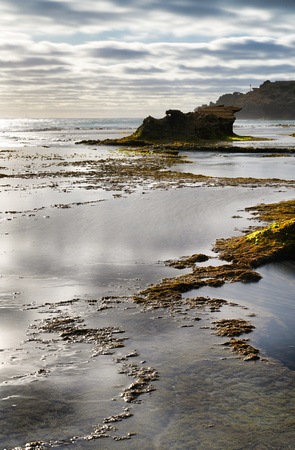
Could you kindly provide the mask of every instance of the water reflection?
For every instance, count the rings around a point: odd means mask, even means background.
[[[1,192],[4,205],[0,227],[1,250],[0,254],[1,274],[0,358],[1,368],[1,445],[10,447],[34,440],[69,439],[74,436],[84,436],[106,417],[121,412],[125,404],[119,394],[131,381],[126,375],[120,373],[110,354],[91,359],[91,345],[81,343],[70,345],[47,333],[38,341],[38,322],[61,312],[84,319],[87,327],[119,326],[123,328],[128,338],[125,348],[117,351],[113,357],[120,356],[137,349],[140,356],[131,362],[146,361],[160,372],[157,390],[152,396],[146,395],[142,404],[133,405],[134,416],[120,425],[120,433],[136,431],[137,435],[130,441],[119,443],[122,448],[224,448],[254,448],[260,445],[277,445],[284,430],[283,445],[295,441],[292,433],[294,378],[284,367],[251,363],[246,366],[220,345],[221,340],[208,329],[213,319],[223,316],[206,311],[200,312],[200,324],[189,327],[182,327],[191,320],[162,311],[143,312],[126,300],[115,309],[99,311],[97,304],[91,306],[85,300],[109,296],[126,296],[162,278],[180,273],[157,262],[199,252],[212,254],[212,245],[216,238],[240,233],[235,227],[243,228],[248,225],[249,214],[239,210],[258,203],[285,200],[293,196],[292,190],[274,192],[271,188],[213,188],[199,187],[157,192],[135,193],[126,198],[112,199],[112,193],[80,190],[78,198],[85,201],[102,200],[102,194],[107,201],[61,208],[50,205],[73,202],[77,193],[52,190],[47,186],[42,193],[32,188],[25,191],[23,201],[17,197],[19,191]],[[230,313],[239,315],[254,311],[258,316],[252,319],[257,327],[250,338],[268,355],[278,357],[291,368],[294,358],[290,342],[294,340],[293,307],[294,269],[292,265],[263,267],[261,283],[245,286],[237,283],[218,289],[204,291],[204,295],[218,296],[248,306],[250,311],[230,309]],[[221,172],[224,176],[228,171],[216,154],[213,159],[200,155],[199,163]],[[97,448],[101,443],[77,440],[76,448]],[[240,164],[240,159],[232,156],[229,172]],[[76,298],[82,301],[64,306],[57,303]],[[31,214],[25,210],[35,206],[46,208]],[[107,448],[117,447],[118,443],[108,440]],[[243,163],[252,169],[247,157]],[[5,210],[15,211],[5,215]]]
[[[281,179],[294,180],[295,156],[285,157],[281,156],[275,157],[266,157],[262,154],[247,154],[221,154],[209,152],[192,152],[187,153],[182,152],[183,155],[188,155],[188,160],[192,164],[182,164],[174,166],[174,170],[182,172],[187,172],[209,176],[224,177],[235,177],[270,178],[276,178]]]
[[[257,316],[255,319],[257,328],[251,335],[251,340],[268,355],[279,360],[291,369],[295,370],[295,298],[294,294],[295,276],[295,266],[293,262],[285,263],[272,263],[258,269],[263,278],[257,283],[251,283],[247,285],[247,290],[242,283],[235,283],[214,289],[206,287],[198,291],[192,291],[191,296],[196,295],[215,296],[239,303],[249,308],[250,312],[254,312]]]

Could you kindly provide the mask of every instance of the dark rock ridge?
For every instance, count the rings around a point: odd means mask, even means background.
[[[278,81],[274,82],[266,81],[257,88],[253,88],[252,90],[245,94],[238,92],[223,95],[218,99],[216,103],[210,103],[211,106],[226,105],[233,105],[241,108],[241,111],[237,115],[237,119],[256,119],[279,120],[295,120],[295,81]]]
[[[219,105],[200,108],[194,112],[183,113],[178,110],[168,110],[165,117],[161,119],[156,119],[150,116],[145,119],[142,124],[129,138],[145,141],[154,142],[196,142],[202,139],[217,139],[234,136],[233,129],[233,124],[236,118],[233,114],[241,109],[239,107]]]

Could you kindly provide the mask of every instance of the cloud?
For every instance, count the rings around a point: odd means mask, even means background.
[[[91,50],[91,56],[95,58],[118,60],[128,60],[144,58],[149,55],[147,51],[143,51],[127,48],[119,48],[108,46],[103,47]]]
[[[278,76],[284,79],[291,78],[294,72],[295,60],[291,60],[289,56],[293,41],[286,42],[258,37],[233,37],[212,40],[206,43],[127,43],[114,41],[104,42],[96,41],[77,45],[37,42],[26,40],[26,56],[21,42],[0,45],[0,67],[5,69],[0,78],[0,92],[11,93],[10,106],[16,97],[27,108],[36,104],[42,100],[44,114],[58,106],[63,98],[63,107],[69,114],[77,107],[76,115],[87,115],[87,110],[97,115],[102,111],[109,114],[115,110],[118,115],[156,115],[167,107],[179,108],[185,110],[192,110],[196,105],[216,100],[222,93],[247,90],[250,83],[257,86],[267,79]],[[12,45],[14,59],[7,59],[10,54]]]
[[[39,114],[52,115],[55,109],[65,115],[138,115],[159,114],[167,107],[189,110],[200,104],[216,99],[225,92],[246,91],[250,84],[258,86],[265,80],[294,79],[295,59],[295,40],[294,25],[295,5],[293,1],[249,0],[245,2],[212,0],[208,2],[196,0],[88,0],[2,0],[0,7],[0,97],[1,111],[6,115],[36,110]]]
[[[256,34],[268,30],[271,21],[277,33],[294,23],[290,15],[294,14],[294,2],[284,0],[280,2],[267,2],[262,0],[242,2],[212,0],[208,2],[201,0],[145,0],[138,2],[128,0],[123,2],[116,0],[86,0],[82,2],[77,0],[66,1],[50,0],[2,0],[0,10],[0,18],[1,30],[16,27],[40,37],[41,33],[64,34],[76,34],[78,30],[83,33],[105,33],[110,37],[120,33],[126,37],[135,34],[144,36],[150,40],[156,40],[160,36],[186,36],[190,34],[194,36],[204,36],[238,34],[244,34],[249,27],[256,30]]]
[[[135,66],[126,66],[124,67],[124,71],[126,74],[135,75],[146,75],[150,76],[151,74],[155,74],[164,73],[164,69],[148,66],[150,67],[142,67],[142,65],[139,65]]]
[[[67,64],[56,59],[48,59],[40,57],[30,57],[28,58],[21,59],[17,61],[0,61],[0,67],[1,69],[6,68],[13,68],[11,69],[30,67],[50,66],[54,65],[54,66],[62,64],[64,65]]]

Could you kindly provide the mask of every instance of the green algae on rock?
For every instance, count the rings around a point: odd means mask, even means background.
[[[234,339],[243,334],[247,334],[251,332],[255,327],[243,319],[221,319],[221,320],[213,322],[213,329],[216,330],[216,334],[220,336],[226,336],[231,337],[230,341],[225,342],[221,345],[230,346],[233,352],[237,353],[239,356],[243,356],[245,360],[256,360],[261,358],[258,356],[259,350],[248,344],[246,339]]]
[[[194,267],[196,263],[200,262],[204,262],[208,260],[210,258],[206,255],[202,254],[195,254],[189,257],[184,257],[176,261],[172,260],[164,261],[167,266],[175,267],[173,268],[181,269],[190,267]]]
[[[113,350],[119,348],[124,347],[124,340],[128,339],[127,337],[119,338],[113,335],[124,333],[124,331],[117,327],[89,328],[84,327],[84,320],[79,317],[59,315],[58,317],[54,317],[43,320],[38,327],[40,332],[58,333],[61,339],[69,343],[89,343],[94,345],[92,356],[105,355],[113,354]]]
[[[270,204],[261,204],[257,206],[245,208],[245,211],[250,211],[255,217],[253,219],[268,222],[280,222],[286,220],[293,219],[295,216],[295,200],[291,200]]]
[[[215,251],[219,251],[220,259],[222,259],[248,267],[257,267],[268,262],[275,261],[280,261],[294,259],[295,251],[295,218],[281,222],[276,222],[268,227],[256,231],[245,236],[218,240],[215,246]]]
[[[240,266],[236,264],[226,264],[218,266],[197,267],[190,273],[167,279],[162,280],[159,284],[152,286],[142,291],[138,294],[134,296],[134,301],[139,304],[148,305],[153,308],[172,307],[182,299],[182,294],[191,290],[200,288],[205,286],[214,287],[218,287],[227,282],[234,282],[239,281],[244,283],[258,281],[262,278],[258,273],[252,270],[248,267]]]
[[[227,336],[231,337],[235,336],[239,336],[242,334],[251,332],[255,327],[247,322],[243,319],[222,319],[213,323],[215,326],[212,328],[217,330],[216,334],[222,336]]]
[[[228,341],[223,343],[222,345],[231,347],[232,351],[240,355],[246,361],[256,360],[260,359],[259,354],[259,350],[252,346],[248,343],[248,339],[236,339],[233,337]]]
[[[187,304],[191,308],[209,305],[211,312],[216,311],[227,302],[221,299],[210,299],[202,297],[184,300],[181,294],[205,286],[218,287],[227,282],[256,282],[261,279],[261,275],[252,269],[268,262],[290,259],[294,259],[295,241],[295,218],[281,222],[277,222],[267,227],[244,236],[218,240],[215,245],[214,250],[219,253],[219,258],[231,262],[220,266],[195,267],[199,255],[194,255],[190,258],[180,258],[178,267],[177,261],[168,261],[169,265],[180,268],[191,267],[193,272],[168,279],[164,279],[159,283],[144,290],[134,297],[135,302],[149,308],[176,308],[183,304]],[[251,331],[255,327],[242,319],[223,319],[214,323],[218,335],[234,337]],[[231,346],[233,351],[244,357],[244,360],[252,360],[259,359],[259,351],[242,340],[232,340],[225,344]]]

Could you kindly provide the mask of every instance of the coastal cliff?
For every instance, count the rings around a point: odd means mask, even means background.
[[[216,103],[209,103],[213,106],[224,105],[233,105],[241,108],[241,111],[237,113],[237,119],[255,119],[278,120],[295,120],[295,81],[278,81],[274,82],[266,81],[258,88],[254,88],[245,94],[238,92],[223,95],[218,99]]]

